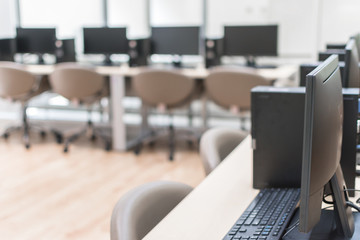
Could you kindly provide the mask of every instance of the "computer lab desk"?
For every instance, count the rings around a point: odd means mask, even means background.
[[[157,240],[161,239],[172,240],[198,240],[202,239],[211,240],[217,240],[222,239],[245,210],[246,208],[255,197],[259,190],[252,189],[252,159],[251,138],[249,135],[233,152],[182,201],[150,232],[145,236],[144,240]]]
[[[141,67],[113,66],[96,66],[95,71],[102,75],[110,77],[110,91],[112,118],[111,122],[112,130],[113,150],[125,151],[127,147],[126,138],[126,128],[123,120],[124,112],[122,101],[125,95],[125,77],[132,77],[141,71]],[[270,81],[279,80],[279,82],[291,78],[293,78],[297,71],[298,67],[291,65],[286,65],[271,69],[256,69],[257,73],[268,79]],[[208,74],[208,70],[203,68],[184,68],[176,70],[194,79],[201,80],[206,78]],[[26,65],[27,70],[33,74],[38,75],[49,75],[54,69],[55,65]],[[203,106],[203,117],[205,111]]]

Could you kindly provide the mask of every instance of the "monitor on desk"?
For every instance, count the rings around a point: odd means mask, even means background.
[[[14,61],[14,55],[16,51],[16,46],[15,39],[0,39],[0,61]]]
[[[360,74],[359,67],[359,57],[355,39],[351,38],[346,45],[345,50],[345,66],[343,75],[342,75],[344,79],[344,85],[342,86],[346,87],[359,88],[360,86],[360,82],[359,78]]]
[[[338,65],[338,56],[332,55],[307,76],[306,87],[304,129],[302,167],[301,193],[300,208],[299,232],[310,232],[320,220],[321,211],[324,194],[324,188],[329,182],[334,206],[334,214],[336,222],[336,228],[346,237],[352,237],[354,230],[354,222],[351,210],[347,203],[348,197],[340,164],[340,159],[342,143],[343,123],[343,101],[341,79],[340,71]]]
[[[42,54],[55,54],[56,29],[54,28],[17,28],[16,43],[16,48],[18,53],[28,53],[37,54],[39,57],[39,63],[43,63]]]
[[[172,55],[176,57],[173,62],[176,66],[177,62],[179,65],[181,61],[180,57],[183,55],[200,55],[199,49],[200,33],[200,27],[196,26],[179,26],[175,27],[151,27],[151,36],[152,54],[157,54]]]
[[[255,25],[253,26],[225,26],[224,35],[224,55],[229,56],[245,56],[247,59],[247,66],[256,66],[255,57],[260,56],[277,56],[278,46],[278,25]]]
[[[83,28],[84,52],[86,54],[105,54],[105,59],[104,63],[111,65],[110,54],[128,54],[128,41],[126,33],[126,27],[113,28],[109,28],[105,27],[106,28]]]

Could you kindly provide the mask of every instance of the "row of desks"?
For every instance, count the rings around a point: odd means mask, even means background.
[[[126,150],[126,128],[123,120],[124,112],[122,101],[125,95],[125,77],[131,77],[137,74],[141,71],[141,67],[113,66],[96,66],[94,68],[97,73],[110,77],[110,94],[112,117],[111,121],[112,131],[113,149],[116,150],[122,151]],[[279,80],[279,82],[286,81],[290,78],[294,78],[294,76],[297,71],[297,67],[293,65],[285,65],[272,69],[258,69],[254,71],[266,78],[270,81]],[[209,73],[209,70],[204,68],[183,68],[175,70],[191,78],[198,80],[205,79]],[[26,67],[28,71],[36,75],[49,75],[54,70],[55,66],[53,65],[27,65]]]

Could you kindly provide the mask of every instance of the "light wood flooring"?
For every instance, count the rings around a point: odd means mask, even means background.
[[[7,141],[0,139],[0,239],[12,240],[43,239],[51,240],[60,239],[86,239],[109,240],[110,219],[113,207],[119,198],[126,192],[132,188],[143,183],[156,180],[173,180],[195,186],[203,180],[204,173],[197,150],[190,150],[184,145],[178,147],[174,162],[168,161],[166,147],[156,146],[154,150],[147,148],[138,157],[131,152],[105,152],[99,143],[90,143],[85,138],[72,145],[69,153],[64,154],[60,145],[56,144],[52,136],[48,136],[45,140],[33,136],[31,150],[26,150],[22,144],[19,135],[14,135]]]

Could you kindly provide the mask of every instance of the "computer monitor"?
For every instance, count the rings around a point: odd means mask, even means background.
[[[352,38],[356,41],[355,42],[358,52],[358,57],[360,60],[360,33],[354,35],[350,38]]]
[[[347,205],[348,198],[347,194],[340,164],[340,159],[342,142],[343,114],[343,101],[341,79],[340,71],[338,65],[338,55],[332,55],[307,76],[306,86],[304,128],[301,191],[299,229],[300,232],[309,232],[318,223],[320,219],[322,203],[324,195],[324,187],[329,183],[332,192],[334,204],[334,214],[336,222],[336,227],[339,232],[346,237],[351,237],[354,232],[354,221],[351,210]]]
[[[126,34],[126,27],[110,28],[105,27],[103,28],[83,28],[84,52],[86,54],[105,54],[105,59],[104,63],[111,64],[110,55],[113,54],[128,54],[128,42]]]
[[[346,45],[345,50],[345,65],[343,79],[344,77],[344,87],[360,88],[360,83],[359,76],[360,78],[359,63],[359,58],[358,51],[355,39],[351,38]]]
[[[180,56],[185,55],[199,55],[200,27],[196,26],[178,26],[174,27],[173,26],[169,27],[151,27],[151,41],[152,49],[151,53],[154,54],[174,55],[176,57],[173,62],[175,65],[181,62]]]
[[[313,63],[309,63],[301,64],[299,68],[300,78],[299,86],[304,87],[306,86],[306,76],[317,67],[322,63],[320,62],[317,62]],[[344,73],[345,63],[343,62],[339,62],[339,66],[341,75],[342,76],[345,76],[343,75]],[[342,77],[342,81],[343,87],[344,85],[344,78]]]
[[[339,57],[339,61],[345,61],[345,49],[327,49],[326,51],[322,51],[318,53],[318,61],[324,61],[330,56],[334,54],[337,54]]]
[[[277,56],[278,44],[278,25],[255,25],[253,26],[225,26],[224,35],[224,55],[229,56],[245,56],[247,59],[247,65],[251,66],[255,66],[255,57],[260,56]]]
[[[50,54],[55,54],[56,28],[17,28],[16,43],[17,53],[28,53],[37,54],[39,57],[39,63],[43,63],[42,55],[47,53]]]
[[[16,51],[16,44],[15,39],[0,39],[0,61],[14,61],[14,55]]]

